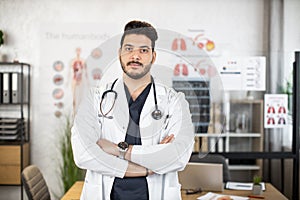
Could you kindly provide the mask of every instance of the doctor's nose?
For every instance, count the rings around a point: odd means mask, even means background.
[[[133,51],[130,58],[135,61],[138,60],[142,59],[141,58],[140,53],[137,51]]]

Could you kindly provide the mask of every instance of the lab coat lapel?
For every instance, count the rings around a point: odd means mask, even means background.
[[[120,129],[124,130],[124,132],[125,134],[128,126],[129,118],[129,111],[128,104],[124,87],[123,79],[121,77],[117,82],[114,89],[117,93],[118,96],[117,97],[114,110],[113,112],[113,116],[115,120],[115,122]]]
[[[151,122],[148,119],[150,115],[151,118],[151,114],[152,112],[155,108],[154,93],[153,89],[153,85],[152,85],[146,100],[143,107],[140,117],[140,127],[145,126]]]

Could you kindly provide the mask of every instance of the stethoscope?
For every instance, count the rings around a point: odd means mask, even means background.
[[[100,113],[102,114],[98,116],[104,117],[110,119],[114,118],[113,117],[108,115],[112,110],[114,106],[118,95],[116,91],[112,89],[114,88],[114,86],[118,79],[116,79],[113,83],[110,89],[103,92],[102,97],[101,95],[100,108]],[[159,109],[157,104],[156,89],[153,77],[151,75],[151,82],[153,86],[153,92],[154,96],[155,108],[153,112],[151,114],[152,118],[156,120],[160,120],[162,118],[163,114],[163,112]],[[113,103],[110,109],[105,113],[104,113],[102,109],[102,105],[104,100],[108,95],[109,93],[113,94]]]

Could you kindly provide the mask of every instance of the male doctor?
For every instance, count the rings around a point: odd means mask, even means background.
[[[75,163],[79,167],[87,170],[81,199],[90,200],[161,200],[174,200],[181,199],[180,186],[178,179],[177,171],[183,170],[190,157],[194,142],[194,131],[188,104],[183,93],[178,93],[166,86],[155,81],[149,72],[156,58],[155,42],[158,38],[156,30],[148,23],[140,21],[131,21],[125,27],[119,51],[119,58],[123,71],[123,76],[113,82],[106,85],[106,90],[98,89],[92,89],[86,99],[82,102],[76,115],[72,129],[72,145]]]

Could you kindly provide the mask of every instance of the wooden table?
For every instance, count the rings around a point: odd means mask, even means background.
[[[61,200],[79,200],[80,198],[81,192],[83,187],[83,183],[85,182],[82,181],[78,181],[74,183],[74,184],[67,192],[62,198]]]
[[[268,183],[266,183],[266,189],[261,196],[262,198],[263,196],[265,200],[288,200],[285,196],[278,191],[272,184]],[[252,191],[238,190],[228,190],[226,189],[222,192],[214,192],[217,193],[227,195],[231,195],[242,196],[246,197],[250,195],[252,195]],[[186,195],[182,190],[182,199],[185,200],[196,200],[197,198],[198,197],[203,195],[207,193],[206,192],[198,193],[200,194]],[[255,200],[259,200],[256,198],[250,198],[248,199]]]
[[[266,183],[266,189],[261,196],[265,198],[263,199],[270,200],[287,200],[287,198],[283,195],[273,186],[269,183]],[[83,185],[83,181],[78,181],[72,186],[62,198],[61,200],[79,200]],[[247,196],[252,194],[252,192],[250,191],[245,191],[239,190],[241,191],[235,190],[225,190],[220,194],[234,195],[247,197]],[[200,196],[201,196],[207,193],[206,192],[190,195],[186,195],[184,191],[182,191],[182,200],[195,200]],[[257,200],[259,199],[253,198],[249,198],[253,200]]]

